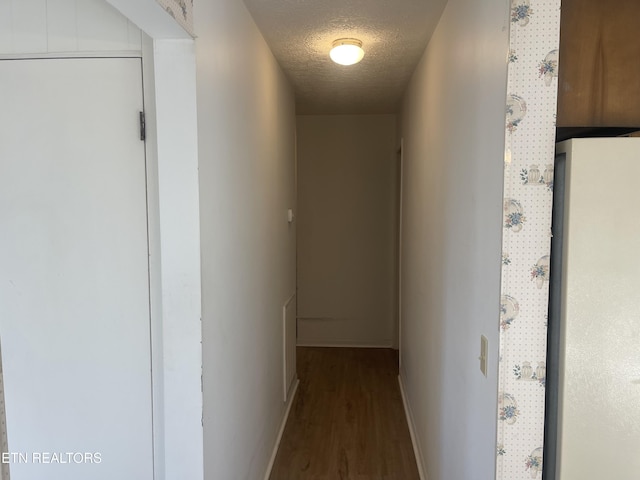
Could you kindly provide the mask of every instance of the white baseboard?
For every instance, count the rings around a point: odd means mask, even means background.
[[[402,376],[398,374],[398,380],[406,417],[416,460],[420,480],[427,480],[427,477],[424,471],[424,460],[420,446],[415,429],[415,426],[411,409],[405,394],[403,383]]]
[[[358,344],[326,343],[304,342],[298,342],[297,345],[299,347],[310,347],[333,348],[393,348],[391,344]]]
[[[276,457],[287,422],[290,412],[292,406],[296,395],[299,384],[299,380],[300,379],[296,378],[291,392],[286,410],[278,433],[272,454],[268,465],[265,473],[264,480],[269,480],[271,473]]]

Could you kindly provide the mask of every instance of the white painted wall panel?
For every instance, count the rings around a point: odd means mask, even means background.
[[[141,33],[140,29],[104,0],[0,0],[0,43],[0,55],[38,54],[84,52],[119,51],[141,51]]]
[[[46,0],[12,0],[12,13],[13,25],[14,47],[29,52],[42,52],[47,51],[47,31]]]
[[[123,50],[127,49],[129,45],[128,30],[127,26],[128,20],[109,4],[102,0],[86,0],[81,2],[77,2],[77,23],[78,49],[82,51],[111,50]]]
[[[142,47],[142,43],[146,34],[135,24],[128,20],[127,25],[127,41],[129,46],[127,50],[140,50]]]
[[[57,52],[78,51],[78,41],[77,18],[76,0],[47,0],[47,32],[48,40],[47,51]]]
[[[0,0],[0,52],[11,52],[13,49],[13,44],[12,3],[8,0]]]

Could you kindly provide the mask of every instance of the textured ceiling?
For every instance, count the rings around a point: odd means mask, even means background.
[[[420,58],[447,0],[244,0],[268,44],[294,87],[298,114],[339,114],[396,113],[404,89]],[[357,38],[363,42],[364,58],[360,63],[352,66],[337,65],[328,58],[333,40],[344,37]]]

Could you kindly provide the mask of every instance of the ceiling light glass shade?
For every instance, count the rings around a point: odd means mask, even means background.
[[[356,39],[342,38],[344,39],[339,39],[333,42],[333,47],[330,52],[330,58],[336,63],[343,65],[352,65],[361,61],[364,55],[364,51],[362,48],[362,42]]]

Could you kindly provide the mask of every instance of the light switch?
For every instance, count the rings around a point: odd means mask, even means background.
[[[480,359],[480,369],[484,376],[487,377],[487,370],[488,348],[488,340],[483,334],[481,337],[481,347],[479,361]]]
[[[288,223],[292,223],[294,219],[293,209],[288,209],[287,213]]]

